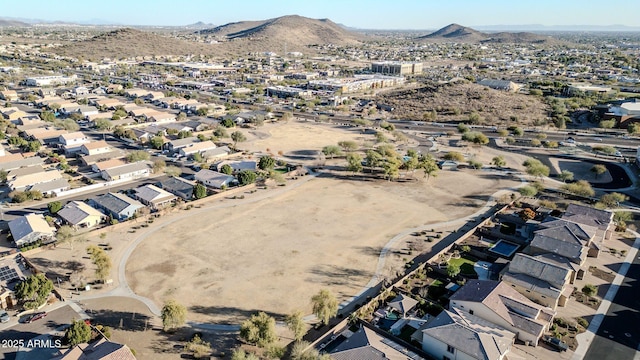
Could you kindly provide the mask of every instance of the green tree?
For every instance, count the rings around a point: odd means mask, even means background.
[[[249,170],[245,169],[238,172],[236,176],[240,185],[241,186],[242,186],[254,183],[257,179],[257,176],[256,172]]]
[[[518,191],[522,196],[531,197],[535,196],[538,192],[538,190],[533,186],[525,185],[527,186],[520,187],[518,190]]]
[[[150,145],[155,149],[162,149],[162,147],[164,143],[164,138],[161,136],[155,136],[150,139]]]
[[[166,332],[172,331],[178,328],[184,324],[186,320],[186,316],[187,312],[186,307],[176,301],[172,299],[166,302],[163,307],[161,312],[161,316],[163,324],[163,330]]]
[[[54,113],[50,111],[44,111],[40,113],[40,118],[44,121],[49,122],[53,122],[56,118]]]
[[[510,128],[513,134],[513,135],[518,136],[522,136],[524,134],[524,130],[522,128],[518,127],[514,127]]]
[[[5,183],[7,179],[8,173],[6,170],[2,169],[0,171],[0,182]]]
[[[103,118],[99,118],[94,121],[94,126],[95,124],[96,129],[103,131],[112,129],[113,128],[113,124],[112,123],[109,119]]]
[[[237,349],[232,352],[231,356],[231,360],[260,360],[260,358],[256,355],[252,353],[248,353],[246,352],[242,349]]]
[[[218,138],[225,138],[229,136],[226,129],[223,127],[219,126],[215,128],[213,132],[213,135]]]
[[[325,156],[329,156],[332,160],[334,156],[338,156],[342,155],[342,153],[339,146],[333,145],[328,145],[324,147],[323,146],[322,152]]]
[[[439,169],[437,165],[436,160],[429,154],[421,155],[418,160],[418,168],[424,170],[424,175],[428,180],[431,176],[436,177]]]
[[[185,345],[185,350],[193,354],[196,359],[205,357],[211,354],[212,351],[210,343],[202,340],[198,334],[195,334],[191,340]]]
[[[352,172],[355,173],[361,172],[363,169],[362,163],[363,159],[362,159],[361,155],[360,155],[356,153],[350,153],[346,155],[347,165],[347,170]]]
[[[62,208],[63,206],[61,202],[59,201],[54,201],[47,204],[47,207],[50,213],[54,215],[58,213]]]
[[[346,141],[342,141],[338,142],[338,146],[340,146],[344,151],[348,152],[356,150],[358,148],[358,144],[354,141],[348,140],[344,140]]]
[[[446,268],[447,274],[449,277],[454,278],[459,275],[460,271],[461,270],[459,265],[451,263],[449,263]]]
[[[614,119],[610,119],[612,120],[604,120],[600,121],[599,126],[600,127],[606,129],[612,129],[616,124],[616,120]]]
[[[133,162],[146,161],[150,159],[150,155],[147,151],[141,150],[135,150],[128,154],[126,158],[128,162],[133,163]]]
[[[483,166],[483,164],[479,161],[474,159],[470,159],[469,161],[468,159],[468,163],[470,167],[477,170],[482,168]]]
[[[235,127],[235,122],[230,118],[226,118],[222,120],[221,125],[227,128],[230,128]]]
[[[531,139],[530,141],[530,145],[533,147],[537,147],[541,146],[542,143],[541,142],[539,139]]]
[[[318,317],[324,325],[328,324],[331,317],[337,315],[338,309],[338,302],[335,296],[329,290],[321,289],[318,294],[314,295],[311,299],[313,309],[313,313]]]
[[[466,133],[470,131],[468,126],[464,124],[460,123],[457,127],[458,132],[462,134]]]
[[[506,166],[506,161],[503,156],[497,156],[492,159],[492,164],[500,168]]]
[[[201,107],[196,110],[196,114],[199,116],[207,116],[209,111],[208,107]]]
[[[258,312],[260,313],[252,315],[250,319],[245,320],[241,325],[240,332],[240,338],[247,342],[247,343],[256,345],[260,347],[264,347],[276,341],[277,337],[275,325],[275,319],[263,312]]]
[[[368,167],[373,168],[379,167],[382,161],[382,155],[376,151],[374,150],[367,150],[365,156],[365,162]]]
[[[640,123],[632,123],[628,125],[627,130],[628,133],[634,135],[640,133]]]
[[[86,324],[84,320],[74,320],[70,326],[65,330],[64,342],[72,347],[84,343],[88,343],[91,339],[91,330],[90,326]]]
[[[285,323],[286,323],[289,330],[291,330],[294,335],[294,339],[297,341],[303,340],[302,339],[306,333],[306,325],[303,319],[303,316],[301,311],[298,310],[293,312],[293,313],[286,317]]]
[[[265,156],[260,157],[258,164],[258,168],[262,170],[269,170],[274,168],[276,163],[275,159],[273,157],[265,155]]]
[[[474,111],[469,114],[469,118],[468,119],[470,124],[479,124],[482,119],[480,115],[476,112]]]
[[[194,188],[193,195],[195,199],[201,199],[207,196],[207,189],[205,185],[199,183],[194,186]]]
[[[234,131],[231,135],[231,138],[234,142],[234,147],[236,147],[237,143],[246,141],[246,137],[245,136],[242,132],[238,131]]]
[[[590,284],[585,284],[581,290],[583,294],[584,294],[589,297],[590,297],[594,296],[597,292],[597,286]]]
[[[179,167],[172,165],[165,167],[164,171],[166,175],[175,177],[179,176],[182,172],[182,171]]]
[[[562,185],[561,189],[572,194],[585,197],[593,197],[595,194],[595,192],[587,181],[583,180],[578,181],[573,183]]]
[[[574,179],[574,175],[573,172],[566,170],[562,170],[560,174],[558,176],[560,180],[566,183],[566,182],[571,181]]]
[[[608,193],[601,196],[599,201],[600,202],[596,203],[596,207],[601,209],[610,208],[615,208],[619,207],[621,203],[629,199],[627,195],[615,192],[611,193]]]
[[[164,170],[166,166],[166,162],[164,160],[160,159],[155,159],[153,162],[153,172],[155,173],[159,173],[163,171]]]
[[[14,287],[14,292],[18,300],[24,302],[24,307],[27,309],[33,309],[37,308],[45,303],[49,295],[53,289],[53,285],[52,281],[46,278],[44,274],[41,273],[32,275],[21,281]]]
[[[602,164],[597,164],[590,168],[590,171],[594,173],[596,179],[600,176],[598,175],[604,174],[607,170],[606,166]]]
[[[445,160],[449,160],[454,161],[461,162],[465,160],[464,155],[460,153],[455,151],[452,151],[445,154],[444,157]]]
[[[533,158],[529,158],[522,164],[525,166],[527,174],[532,176],[541,178],[549,176],[550,171],[549,167],[548,167],[538,160]]]
[[[222,165],[221,169],[220,169],[222,173],[229,175],[231,175],[233,173],[233,169],[229,164],[226,164]]]
[[[497,130],[498,136],[503,138],[508,136],[509,134],[510,133],[506,130],[504,129],[500,129],[498,131]]]
[[[73,250],[73,240],[74,230],[71,226],[67,225],[64,225],[60,227],[56,233],[56,238],[59,243],[69,243],[71,250]]]
[[[591,149],[595,152],[598,153],[602,153],[606,155],[614,155],[617,151],[614,147],[610,146],[595,146]]]

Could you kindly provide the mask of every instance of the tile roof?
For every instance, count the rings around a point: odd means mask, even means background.
[[[388,303],[388,306],[396,310],[404,316],[406,313],[418,304],[418,301],[414,299],[403,294],[399,294],[398,296]]]
[[[171,177],[156,184],[161,188],[179,196],[184,199],[190,200],[192,197],[195,184],[187,180],[181,178],[175,177]]]
[[[502,281],[516,285],[521,287],[532,292],[540,294],[553,299],[558,299],[562,293],[562,288],[558,288],[543,280],[530,276],[526,274],[518,273],[512,273],[508,272],[502,275]]]
[[[582,262],[587,257],[588,248],[581,245],[580,241],[570,242],[553,237],[547,236],[540,234],[536,234],[530,244],[530,246],[550,253],[554,253],[570,259]]]
[[[612,221],[613,213],[609,211],[596,209],[594,208],[576,204],[569,204],[561,219],[563,219],[582,224],[596,227],[602,230],[606,230]]]
[[[134,189],[136,197],[141,200],[150,203],[158,201],[167,201],[173,199],[175,199],[175,195],[161,189],[154,185],[145,185]]]
[[[491,280],[470,280],[453,295],[450,298],[451,303],[459,301],[480,302],[511,326],[519,330],[539,337],[548,325],[550,320],[546,315],[542,317],[546,320],[539,319],[540,313],[553,313],[552,310],[534,303],[505,283]],[[479,301],[476,292],[486,295]]]
[[[520,253],[517,253],[509,264],[508,271],[512,273],[522,273],[545,281],[558,288],[562,288],[565,284],[569,277],[570,272],[572,269],[565,266],[561,266],[556,263],[550,261],[543,257],[537,256],[536,257]]]
[[[79,224],[89,216],[94,216],[105,217],[101,212],[85,203],[80,201],[71,201],[58,211],[57,215],[70,224],[75,225]]]
[[[341,343],[334,349],[329,352],[332,359],[341,360],[403,360],[412,359],[419,360],[425,358],[415,353],[410,351],[403,346],[391,340],[364,325]]]
[[[137,201],[123,194],[119,193],[109,193],[97,196],[90,199],[101,207],[107,209],[115,214],[119,214],[130,206],[138,208],[144,207],[144,205]]]
[[[515,334],[494,324],[473,315],[454,309],[450,310],[452,311],[445,310],[428,323],[426,327],[422,330],[423,334],[429,336],[453,347],[457,350],[463,352],[472,358],[480,360],[492,360],[501,358],[508,353],[515,338]]]

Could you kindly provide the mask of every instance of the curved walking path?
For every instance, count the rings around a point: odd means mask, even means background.
[[[138,245],[149,237],[167,226],[197,214],[214,209],[220,209],[234,207],[258,202],[268,198],[277,196],[294,189],[315,178],[320,174],[309,171],[309,175],[301,178],[293,184],[263,193],[249,199],[212,204],[178,216],[174,216],[169,220],[159,223],[153,228],[140,235],[128,245],[118,262],[118,285],[107,292],[90,295],[82,295],[74,297],[72,301],[76,302],[93,299],[116,296],[127,297],[140,301],[145,304],[154,315],[161,316],[161,311],[153,300],[135,293],[130,287],[126,278],[126,263]],[[474,213],[464,217],[438,223],[428,224],[406,230],[398,234],[388,241],[381,251],[375,273],[370,280],[359,293],[341,304],[341,308],[353,302],[379,283],[388,254],[394,245],[413,232],[429,229],[437,229],[465,223],[471,219],[485,213],[495,205],[495,199],[510,191],[514,191],[517,187],[500,190],[491,195],[483,206]],[[191,327],[211,331],[224,332],[239,331],[239,325],[233,325],[187,322]],[[528,182],[526,178],[521,174],[516,174],[524,185]],[[492,173],[509,176],[506,172],[491,170]],[[315,315],[305,317],[306,322],[314,319]]]

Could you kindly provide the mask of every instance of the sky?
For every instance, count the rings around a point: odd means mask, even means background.
[[[214,0],[15,0],[3,2],[0,17],[5,17],[86,23],[97,20],[122,25],[157,25],[176,26],[192,24],[200,21],[217,25],[246,20],[262,20],[292,14],[313,18],[327,18],[350,27],[366,29],[436,29],[454,22],[466,26],[507,25],[615,25],[640,26],[640,0],[414,0]]]

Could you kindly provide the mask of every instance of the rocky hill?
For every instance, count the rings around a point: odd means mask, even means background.
[[[473,43],[542,43],[551,42],[555,40],[548,36],[544,36],[526,32],[510,33],[512,32],[486,33],[456,24],[451,24],[427,35],[416,38],[423,41],[444,42]]]
[[[150,32],[127,28],[123,28],[103,33],[87,40],[68,44],[53,50],[52,51],[60,55],[76,57],[81,57],[88,60],[97,60],[105,58],[125,58],[137,56],[185,55],[192,54],[209,54],[213,53],[213,48],[204,44],[193,43],[165,36]]]
[[[313,19],[295,15],[290,15],[261,21],[248,21],[226,24],[212,29],[201,31],[201,35],[208,33],[227,41],[227,47],[243,48],[247,51],[273,51],[278,53],[283,52],[286,46],[287,51],[309,51],[308,45],[322,45],[326,44],[343,45],[357,44],[364,39],[364,36],[347,30],[328,19]]]
[[[439,40],[445,40],[459,42],[478,42],[482,40],[486,39],[486,34],[483,33],[468,27],[465,27],[454,23],[446,26],[434,32],[424,36],[418,38],[418,39]]]

